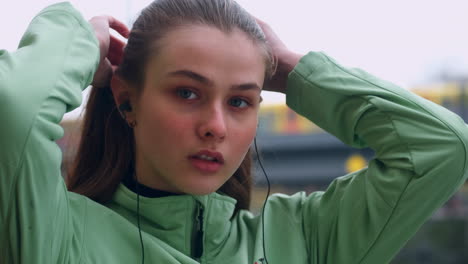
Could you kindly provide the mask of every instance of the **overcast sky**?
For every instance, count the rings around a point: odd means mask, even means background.
[[[320,1],[308,0],[237,0],[240,4],[253,14],[268,22],[290,48],[301,53],[309,51],[324,51],[346,66],[358,67],[407,88],[432,80],[443,69],[460,74],[468,73],[468,0],[443,0],[437,1],[425,0],[394,0],[382,1],[374,0],[346,1],[324,0]],[[0,49],[14,50],[23,32],[34,15],[44,7],[59,1],[49,0],[17,0],[5,2],[0,10]],[[90,18],[95,15],[110,14],[129,24],[140,10],[152,1],[148,0],[75,0],[71,3],[82,12],[85,18]],[[281,96],[264,95],[266,102],[279,102],[283,100]]]

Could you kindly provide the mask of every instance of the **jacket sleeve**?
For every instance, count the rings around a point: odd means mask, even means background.
[[[61,3],[46,8],[33,19],[15,52],[0,51],[0,238],[0,263],[65,263],[63,259],[71,240],[70,222],[67,190],[61,175],[61,166],[62,154],[55,141],[63,136],[63,130],[59,124],[65,112],[70,111],[81,104],[81,91],[89,85],[99,62],[99,51],[98,44],[91,27],[69,3]]]
[[[387,263],[428,218],[463,184],[467,176],[466,170],[468,133],[467,127],[461,118],[444,108],[392,84],[378,79],[360,70],[344,68],[322,53],[310,53],[304,57],[289,76],[287,92],[287,104],[298,113],[306,117],[348,145],[359,148],[370,147],[376,152],[367,168],[334,180],[326,191],[313,193],[303,199],[303,227],[311,260],[315,264],[364,264]]]

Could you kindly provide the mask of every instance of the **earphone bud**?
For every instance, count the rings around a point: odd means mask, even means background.
[[[121,115],[124,120],[126,120],[126,112],[130,112],[132,111],[132,107],[131,106],[130,101],[125,101],[124,103],[120,104],[118,108]]]
[[[136,120],[130,121],[127,120],[126,112],[132,112],[133,110],[129,100],[128,102],[128,100],[121,104],[120,104],[118,108],[120,113],[122,117],[127,123],[131,128],[134,128],[137,124]]]
[[[132,107],[131,106],[130,101],[125,101],[124,103],[120,104],[119,109],[120,112],[122,113],[126,112],[130,112],[132,111]]]

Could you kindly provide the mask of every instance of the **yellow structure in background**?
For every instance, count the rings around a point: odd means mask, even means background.
[[[417,94],[422,97],[440,105],[444,105],[449,104],[453,106],[458,106],[462,95],[461,90],[460,83],[452,82],[450,83],[443,83],[428,85],[421,86],[417,86],[411,89],[411,91]]]
[[[297,114],[285,105],[268,105],[266,106],[262,106],[260,110],[260,114],[259,118],[260,122],[260,128],[264,131],[268,131],[268,133],[281,134],[309,134],[313,133],[322,132],[321,128],[316,125],[307,119]]]
[[[305,118],[297,114],[285,105],[281,104],[282,105],[266,105],[261,107],[259,119],[260,121],[260,131],[267,133],[280,135],[285,134],[289,135],[294,134],[298,135],[303,134],[312,134],[324,132],[323,130],[313,123]],[[414,87],[411,91],[426,99],[443,106],[453,111],[459,109],[461,106],[461,102],[466,102],[465,94],[463,93],[464,85],[462,82],[450,82],[448,83],[433,84]]]
[[[353,154],[355,155],[352,155],[347,159],[345,163],[345,167],[346,173],[349,173],[360,170],[366,167],[367,165],[367,161],[363,156],[358,154]]]

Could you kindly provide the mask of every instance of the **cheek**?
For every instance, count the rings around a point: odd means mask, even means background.
[[[234,132],[230,135],[232,139],[230,143],[232,147],[231,150],[234,155],[232,161],[236,161],[230,165],[234,166],[231,168],[232,170],[229,175],[232,175],[237,168],[239,168],[247,153],[254,139],[256,134],[257,122],[255,122],[247,126],[243,125],[240,129],[236,129],[231,132]]]
[[[248,122],[244,122],[242,126],[239,126],[234,129],[231,130],[231,134],[230,135],[232,139],[232,143],[237,152],[239,152],[243,154],[241,155],[245,155],[254,139],[256,134],[257,124],[257,119]]]
[[[153,143],[161,146],[176,145],[181,142],[179,140],[186,138],[186,135],[192,126],[193,120],[168,109],[170,108],[165,105],[156,103],[150,104],[147,103],[144,108],[140,109],[139,115],[137,116],[139,124],[140,136],[143,136],[145,142],[150,144]]]

